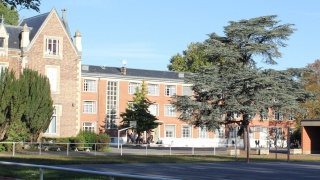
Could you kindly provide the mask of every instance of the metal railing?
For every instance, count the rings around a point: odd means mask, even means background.
[[[44,176],[44,170],[42,169],[48,169],[62,171],[74,172],[90,174],[106,176],[108,176],[112,179],[115,177],[129,178],[140,179],[159,180],[176,180],[174,179],[168,178],[164,178],[151,176],[133,175],[129,174],[125,174],[108,172],[104,172],[88,170],[79,169],[71,168],[60,167],[56,166],[40,165],[30,164],[24,163],[20,163],[10,162],[0,161],[1,166],[2,165],[15,166],[29,167],[34,168],[39,168],[39,179],[42,180],[43,180]]]

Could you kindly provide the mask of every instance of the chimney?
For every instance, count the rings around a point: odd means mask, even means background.
[[[28,27],[27,24],[24,24],[23,28],[22,29],[21,36],[21,40],[20,44],[21,48],[26,48],[29,44],[30,43],[29,36],[29,32],[30,32]]]
[[[79,52],[82,52],[82,38],[81,34],[79,30],[77,30],[74,36],[74,44]]]
[[[122,64],[121,73],[124,75],[126,75],[126,60],[122,60]]]
[[[69,37],[70,38],[72,38],[71,35],[68,23],[67,21],[66,14],[67,9],[63,9],[61,10],[62,12],[62,22],[64,26]]]

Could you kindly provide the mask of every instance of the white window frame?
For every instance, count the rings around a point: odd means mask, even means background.
[[[4,70],[10,66],[6,63],[1,63],[0,61],[0,76],[3,69]]]
[[[176,109],[172,106],[174,105],[169,104],[165,104],[164,107],[165,112],[164,110],[164,116],[175,117],[176,115]]]
[[[151,104],[148,108],[148,109],[150,113],[151,114],[155,116],[158,116],[159,114],[159,104]]]
[[[148,83],[147,85],[148,95],[153,96],[159,96],[159,85],[158,84]]]
[[[165,96],[170,97],[171,97],[176,94],[176,88],[177,90],[176,85],[165,85]]]
[[[174,125],[165,125],[164,129],[165,133],[164,134],[166,138],[175,138],[176,132],[175,134],[176,128],[176,126]]]
[[[137,86],[140,90],[142,85],[143,84],[136,82],[129,82],[129,91],[128,89],[130,95],[131,94],[135,94],[136,92],[136,90]]]
[[[181,130],[181,137],[184,138],[192,138],[192,130],[190,125],[182,125]]]
[[[83,91],[88,92],[96,92],[96,88],[97,90],[96,85],[97,87],[96,83],[96,80],[90,79],[84,79],[83,86]]]
[[[209,138],[209,133],[207,129],[207,127],[201,127],[203,128],[199,127],[198,128],[198,138],[203,138],[205,139]]]
[[[58,66],[50,65],[46,65],[46,76],[48,77],[50,85],[50,89],[52,93],[59,93],[60,87],[60,67]]]
[[[62,57],[63,39],[62,37],[46,36],[44,36],[44,52],[46,57]]]
[[[54,108],[52,117],[49,125],[47,130],[46,130],[45,134],[56,134],[57,132],[57,116],[58,118],[57,113],[57,108]]]
[[[95,132],[96,128],[96,123],[94,122],[83,122],[82,130],[85,131]]]
[[[85,100],[84,102],[83,100],[83,113],[88,114],[95,114],[96,112],[96,101]]]
[[[277,120],[282,121],[283,119],[283,113],[280,111],[274,111],[274,120]]]

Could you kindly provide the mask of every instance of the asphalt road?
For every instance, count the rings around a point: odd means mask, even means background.
[[[252,162],[248,163],[244,162],[218,162],[216,163],[161,163],[153,164],[149,163],[133,164],[93,164],[71,165],[65,165],[64,167],[107,172],[148,176],[166,178],[190,180],[198,180],[217,179],[221,180],[226,179],[230,180],[235,179],[237,180],[242,179],[255,179],[268,180],[272,179],[276,180],[291,179],[301,179],[305,180],[312,179],[319,179],[320,175],[320,162],[289,162],[291,163],[283,162],[264,162],[260,163],[256,162]]]

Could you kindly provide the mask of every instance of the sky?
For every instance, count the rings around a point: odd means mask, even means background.
[[[185,50],[190,43],[201,42],[207,39],[209,34],[214,32],[220,36],[224,36],[223,27],[229,25],[229,21],[236,21],[269,15],[278,15],[277,20],[282,24],[291,23],[297,29],[285,43],[289,46],[279,49],[283,57],[276,59],[277,65],[269,66],[257,60],[259,67],[281,70],[289,68],[300,68],[312,63],[320,57],[320,0],[314,0],[200,0],[163,0],[159,1],[153,0],[80,0],[41,0],[40,13],[33,10],[20,10],[19,15],[26,18],[48,12],[55,8],[61,17],[61,9],[67,9],[66,15],[72,36],[78,29],[82,36],[82,64],[121,67],[122,61],[126,60],[126,68],[158,70],[164,71],[168,70],[167,66],[172,56]]]

